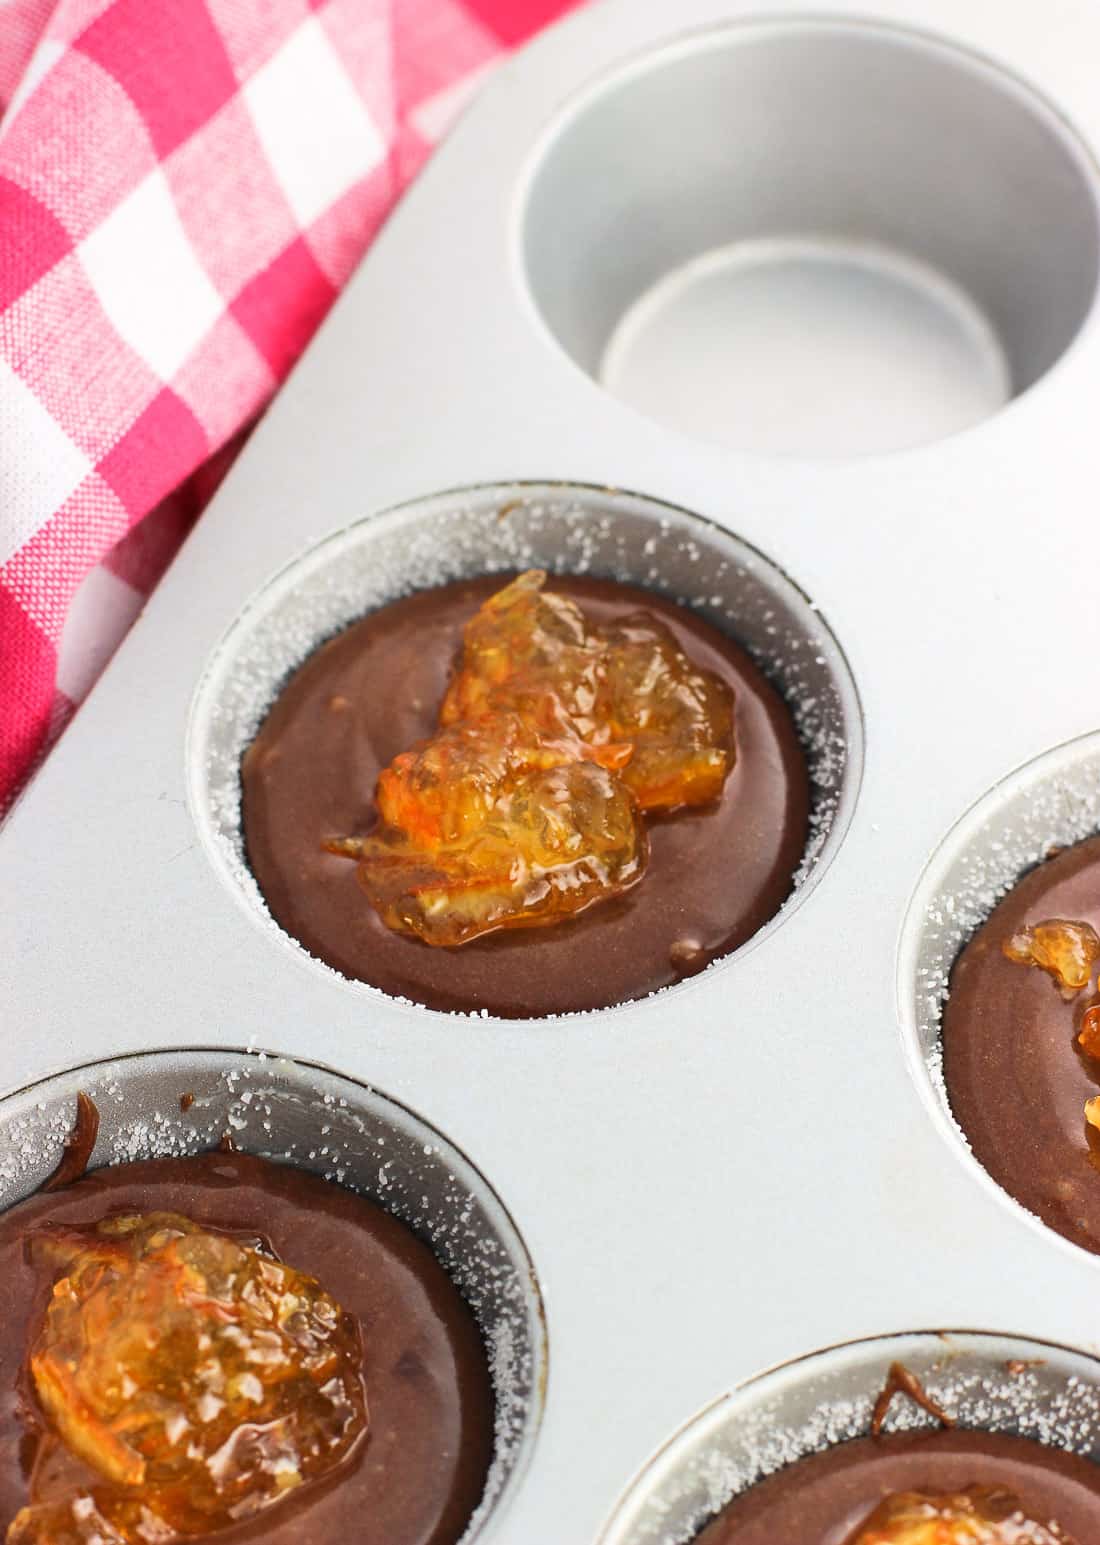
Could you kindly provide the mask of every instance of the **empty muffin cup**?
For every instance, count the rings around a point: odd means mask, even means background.
[[[982,421],[1037,382],[1070,346],[1091,310],[1098,272],[1097,174],[1089,154],[1070,126],[1035,91],[993,63],[937,38],[869,21],[803,18],[747,21],[694,33],[637,57],[584,88],[562,111],[532,158],[518,237],[530,298],[553,338],[583,371],[649,418],[687,434],[755,453],[833,458],[888,452],[935,441]]]

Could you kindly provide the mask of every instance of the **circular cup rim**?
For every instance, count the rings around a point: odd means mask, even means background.
[[[930,27],[871,14],[799,10],[769,17],[753,12],[688,26],[642,44],[605,65],[558,101],[525,153],[515,178],[507,212],[507,268],[524,314],[540,338],[577,378],[646,426],[747,462],[804,467],[873,463],[936,452],[940,446],[977,434],[1028,398],[1054,376],[1100,326],[1100,143],[1094,145],[1075,121],[1043,87],[987,49]],[[1098,261],[1087,306],[1070,341],[1035,381],[973,424],[912,445],[833,458],[728,447],[676,429],[619,399],[571,355],[545,316],[531,284],[526,257],[525,234],[529,208],[541,171],[559,142],[598,100],[667,63],[673,64],[714,47],[736,47],[747,41],[803,30],[876,39],[906,46],[960,64],[1043,121],[1079,172],[1088,192],[1098,243]]]
[[[998,1182],[973,1153],[964,1131],[955,1119],[946,1096],[937,1089],[928,1069],[916,1005],[918,973],[925,916],[957,858],[980,833],[987,830],[1014,795],[1036,788],[1093,751],[1100,758],[1100,728],[1065,739],[1017,763],[967,806],[940,838],[921,870],[903,912],[895,949],[895,996],[897,1027],[904,1062],[911,1081],[935,1129],[967,1173],[999,1205],[1054,1247],[1100,1269],[1100,1253],[1091,1251],[1047,1225]],[[942,997],[936,1013],[937,1027],[936,1044],[942,1044]]]
[[[631,1545],[630,1536],[623,1530],[634,1528],[639,1508],[646,1506],[647,1497],[680,1465],[681,1451],[695,1434],[705,1442],[714,1437],[712,1429],[728,1416],[735,1417],[740,1402],[759,1393],[766,1399],[774,1383],[776,1394],[805,1367],[812,1378],[813,1366],[881,1347],[886,1360],[891,1348],[904,1343],[939,1343],[948,1347],[954,1338],[964,1343],[958,1353],[965,1356],[972,1343],[1033,1348],[1055,1353],[1079,1365],[1093,1366],[1100,1390],[1100,1354],[1058,1340],[1016,1331],[997,1331],[979,1328],[939,1326],[909,1330],[895,1330],[842,1339],[778,1361],[746,1376],[713,1398],[687,1418],[638,1466],[620,1491],[595,1540],[595,1545]],[[653,1483],[646,1489],[647,1477]]]
[[[849,832],[857,806],[864,776],[866,725],[862,701],[851,663],[829,619],[788,571],[759,547],[717,519],[669,500],[622,487],[573,479],[524,478],[463,484],[409,497],[346,522],[305,546],[260,582],[207,654],[190,699],[183,741],[187,806],[203,851],[218,880],[255,927],[316,978],[318,972],[342,990],[356,993],[366,1003],[403,1009],[436,1026],[454,1027],[455,1021],[491,1028],[561,1029],[577,1024],[584,1028],[698,991],[708,979],[763,944],[811,898],[836,858]],[[705,971],[667,986],[656,993],[596,1009],[524,1018],[505,1018],[475,1010],[438,1010],[412,1000],[402,1000],[369,983],[347,976],[312,955],[268,913],[258,886],[254,897],[231,869],[222,839],[210,817],[202,749],[219,690],[231,670],[235,643],[247,636],[248,627],[306,579],[343,543],[399,525],[417,511],[425,513],[463,497],[537,496],[542,491],[549,497],[575,495],[616,499],[656,517],[664,512],[724,543],[765,571],[800,609],[814,619],[845,729],[845,761],[830,827],[809,871],[770,919],[737,949],[717,958]]]
[[[483,1518],[478,1518],[479,1503],[462,1536],[460,1545],[489,1545],[500,1536],[500,1525],[516,1499],[528,1473],[546,1413],[550,1376],[550,1339],[547,1306],[534,1259],[515,1217],[485,1173],[460,1145],[412,1106],[370,1083],[344,1072],[319,1059],[307,1058],[257,1043],[243,1047],[222,1045],[157,1046],[66,1064],[0,1091],[0,1117],[4,1117],[11,1102],[31,1100],[44,1086],[92,1072],[102,1073],[126,1063],[207,1061],[213,1059],[240,1066],[254,1060],[261,1068],[268,1062],[290,1066],[297,1072],[312,1073],[352,1088],[395,1110],[416,1131],[431,1139],[459,1184],[476,1196],[489,1225],[502,1244],[519,1283],[531,1347],[532,1368],[527,1410],[511,1466]],[[465,1302],[465,1295],[436,1253],[432,1240],[425,1241]],[[14,1206],[35,1192],[31,1190],[7,1205]],[[381,1198],[368,1197],[376,1205],[389,1212]],[[332,1181],[362,1195],[341,1181]]]

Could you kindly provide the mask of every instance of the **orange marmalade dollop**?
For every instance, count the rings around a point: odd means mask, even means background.
[[[1004,956],[1015,963],[1038,966],[1052,976],[1066,998],[1071,998],[1089,984],[1092,965],[1100,958],[1100,937],[1088,922],[1059,919],[1049,919],[1023,929],[1001,944]]]
[[[545,590],[546,572],[532,569],[489,598],[464,628],[462,654],[441,706],[437,734],[395,758],[377,781],[378,826],[365,837],[333,837],[327,850],[356,860],[361,886],[386,925],[438,946],[455,946],[496,929],[551,924],[625,891],[643,876],[649,848],[641,813],[707,804],[718,798],[734,760],[733,695],[716,675],[693,665],[664,624],[643,611],[591,628],[575,602]]]
[[[919,1492],[889,1494],[848,1540],[848,1545],[1073,1545],[1073,1541],[1053,1522],[1041,1523],[1027,1515],[1017,1497],[1000,1489],[976,1487],[956,1495],[933,1495]]]
[[[1087,1007],[1082,1017],[1081,1028],[1078,1035],[1078,1043],[1086,1054],[1100,1061],[1100,1002]]]
[[[1049,919],[1024,928],[1002,943],[1002,954],[1015,963],[1038,966],[1054,978],[1064,1000],[1069,1003],[1090,984],[1092,967],[1100,957],[1100,937],[1088,921]],[[1086,1055],[1100,1060],[1100,1006],[1094,1005],[1085,1010],[1077,1043]],[[1100,1130],[1100,1095],[1085,1102],[1085,1120],[1093,1129]]]
[[[108,1218],[93,1229],[42,1228],[30,1238],[33,1257],[59,1274],[28,1356],[31,1381],[48,1423],[29,1478],[31,1499],[9,1526],[6,1545],[124,1545],[204,1537],[257,1514],[339,1466],[369,1429],[359,1327],[313,1280],[263,1253],[257,1245],[208,1231],[174,1212]]]

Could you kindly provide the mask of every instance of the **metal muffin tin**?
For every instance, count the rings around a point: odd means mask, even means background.
[[[273,1048],[307,1085],[316,1064],[421,1116],[491,1187],[464,1170],[516,1284],[526,1268],[515,1233],[494,1234],[506,1207],[529,1255],[546,1310],[547,1380],[529,1370],[517,1417],[522,1453],[478,1533],[479,1545],[641,1544],[649,1507],[699,1436],[719,1471],[739,1441],[735,1423],[684,1427],[725,1399],[753,1402],[762,1370],[870,1337],[952,1325],[1064,1346],[1019,1422],[1089,1451],[1094,1420],[1058,1425],[1066,1399],[1092,1413],[1099,1263],[1024,1216],[970,1159],[936,1089],[935,1028],[944,972],[961,937],[951,904],[979,913],[1054,831],[1082,835],[1099,821],[1095,739],[1096,571],[1090,539],[1100,467],[1097,281],[1100,14],[1090,0],[988,6],[978,0],[889,0],[820,10],[716,0],[616,0],[577,14],[504,69],[390,222],[118,655],[0,835],[3,1087],[29,1090],[0,1105],[4,1199],[33,1188],[49,1162],[12,1124],[45,1100],[54,1139],[84,1066],[169,1046],[133,1093],[135,1119],[189,1088],[208,1049]],[[818,854],[792,904],[751,945],[675,990],[609,1011],[527,1023],[437,1014],[351,984],[316,965],[265,921],[236,864],[228,761],[260,690],[239,691],[248,642],[330,558],[346,557],[367,605],[380,594],[372,556],[391,541],[389,583],[407,584],[438,512],[437,570],[504,564],[488,503],[530,529],[556,499],[561,519],[608,539],[593,562],[710,606],[806,707],[791,673],[796,637],[827,699],[819,728],[844,740]],[[301,617],[300,652],[355,606],[347,593]],[[722,536],[680,509],[735,534],[751,585],[720,569]],[[515,1312],[539,1367],[533,1294]],[[892,1348],[859,1363],[863,1398]],[[623,533],[648,520],[661,560]],[[447,512],[456,502],[471,513],[464,547]],[[668,1516],[668,1541],[695,1525],[687,1512]],[[999,1343],[966,1344],[961,1355],[999,1358]],[[559,567],[572,549],[554,538],[546,556]],[[291,1147],[259,1125],[255,1146]],[[828,360],[824,387],[798,392]],[[147,1123],[150,1151],[170,1139]]]

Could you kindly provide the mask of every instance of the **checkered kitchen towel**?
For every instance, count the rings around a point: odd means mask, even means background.
[[[574,2],[570,0],[0,0],[0,815],[83,696],[254,420],[313,332],[401,189],[494,61]]]

